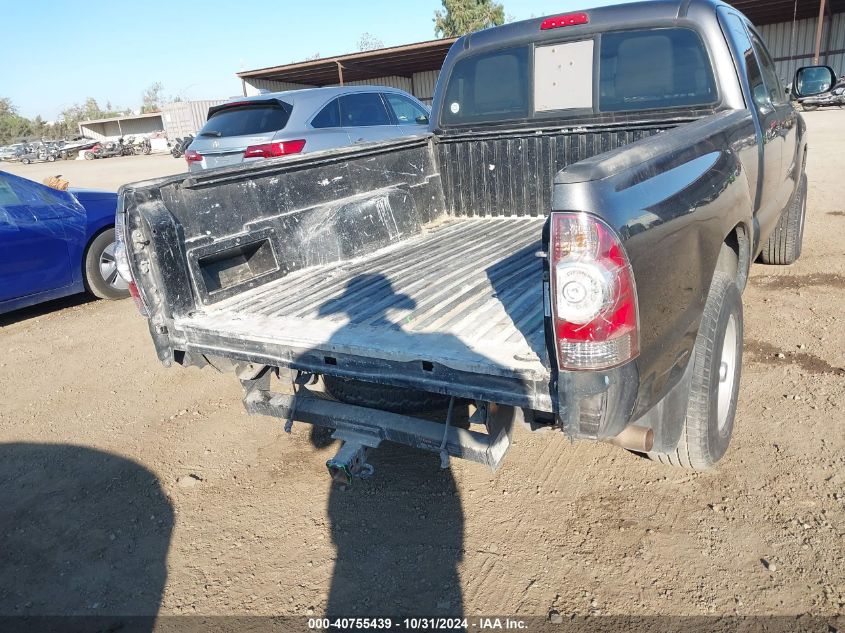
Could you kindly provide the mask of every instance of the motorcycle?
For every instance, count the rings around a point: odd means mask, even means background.
[[[190,144],[194,139],[193,135],[189,135],[183,138],[176,138],[171,148],[171,155],[175,158],[179,158],[183,156]]]
[[[151,153],[152,149],[150,138],[143,138],[134,145],[134,153],[137,155],[141,154],[148,155]]]
[[[839,78],[836,84],[828,91],[819,95],[799,99],[799,103],[804,111],[813,111],[821,107],[834,107],[845,108],[845,76]]]
[[[103,143],[98,143],[84,153],[84,159],[89,160],[124,155],[124,148],[123,139],[122,137],[116,141],[107,141]]]
[[[125,142],[122,138],[118,141],[122,143],[121,154],[123,156],[132,156],[136,154],[134,144],[134,137],[130,136],[125,139]]]

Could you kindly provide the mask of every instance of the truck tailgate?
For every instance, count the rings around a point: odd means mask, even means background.
[[[454,218],[413,237],[360,258],[327,265],[306,268],[178,319],[174,325],[185,337],[190,348],[207,353],[251,350],[258,359],[274,358],[294,364],[302,354],[321,355],[331,365],[336,353],[391,362],[433,364],[461,371],[542,383],[550,377],[544,338],[543,261],[539,256],[544,218]]]

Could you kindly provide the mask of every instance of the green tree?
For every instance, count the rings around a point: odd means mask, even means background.
[[[369,51],[384,48],[382,40],[367,32],[363,32],[358,42],[357,47],[359,51]]]
[[[26,139],[29,139],[34,133],[32,122],[28,119],[20,115],[16,107],[9,98],[0,98],[0,145],[4,145]]]
[[[442,0],[444,10],[434,12],[435,34],[439,38],[455,37],[494,26],[504,25],[505,17],[503,4],[489,0]]]
[[[59,135],[66,136],[74,136],[78,134],[78,124],[82,121],[113,117],[131,113],[129,109],[113,109],[110,107],[106,109],[101,109],[95,98],[89,97],[81,104],[75,104],[64,110],[60,113],[58,124],[54,127]],[[106,105],[111,106],[110,102]]]
[[[142,100],[141,113],[145,113],[160,112],[163,100],[163,86],[161,82],[154,82],[143,92]]]

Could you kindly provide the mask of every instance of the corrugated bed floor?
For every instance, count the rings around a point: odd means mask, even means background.
[[[211,328],[290,345],[293,349],[334,349],[387,359],[436,360],[459,369],[479,370],[482,364],[498,367],[490,373],[507,375],[517,371],[540,379],[548,372],[542,360],[544,353],[542,282],[541,235],[544,218],[460,218],[363,258],[337,264],[309,268],[209,307],[206,313],[181,324],[190,330]]]

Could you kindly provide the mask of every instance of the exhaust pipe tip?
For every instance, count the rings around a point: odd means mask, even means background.
[[[605,440],[609,443],[631,451],[647,453],[653,449],[654,441],[654,434],[652,429],[640,426],[630,425],[624,429],[621,433],[616,436]]]

